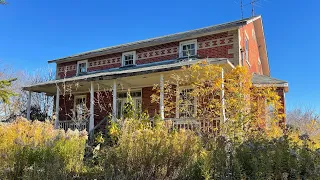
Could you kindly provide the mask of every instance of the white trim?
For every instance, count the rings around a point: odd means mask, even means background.
[[[250,39],[246,31],[247,30],[244,30],[246,38],[249,40]]]
[[[28,92],[27,108],[27,120],[30,120],[31,104],[31,91]]]
[[[93,136],[94,122],[94,81],[91,81],[90,84],[91,84],[90,93],[90,115],[89,128],[89,132],[90,136]]]
[[[121,66],[126,67],[124,66],[129,66],[132,64],[128,65],[124,65],[124,57],[127,55],[133,55],[133,64],[131,65],[136,65],[136,51],[129,51],[131,52],[126,52],[122,53],[122,57],[121,60],[122,58],[121,62]]]
[[[244,46],[245,52],[245,57],[246,61],[249,66],[250,68],[251,66],[251,65],[249,61],[249,44],[250,46],[249,42],[249,38],[247,37],[245,37],[245,46],[244,44],[245,48]],[[248,46],[247,48],[247,44],[248,42]]]
[[[159,106],[160,110],[160,113],[161,119],[164,119],[164,75],[162,74],[160,74],[160,108]]]
[[[77,61],[77,65],[76,70],[77,70],[76,74],[78,77],[79,73],[79,64],[86,63],[86,71],[87,73],[88,65],[88,60],[84,60],[80,61]]]
[[[59,127],[59,110],[60,110],[59,106],[60,94],[60,90],[58,86],[56,88],[56,105],[55,110],[56,114],[54,115],[56,115],[55,124],[55,128],[58,129]]]
[[[198,50],[197,45],[198,47],[197,43],[197,39],[191,39],[193,40],[184,41],[180,42],[179,45],[179,58],[183,58],[184,57],[182,51],[182,46],[184,45],[195,44],[195,55],[197,55],[197,48]],[[186,55],[185,57],[187,57]]]
[[[115,80],[117,79],[113,80],[113,90],[112,95],[113,93],[113,97],[112,100],[113,98],[112,109],[112,120],[115,121],[116,121],[117,111],[117,80]]]

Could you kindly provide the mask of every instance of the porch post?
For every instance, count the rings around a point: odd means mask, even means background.
[[[94,84],[92,80],[90,83],[91,84],[90,93],[90,114],[89,129],[89,133],[91,134],[94,128]]]
[[[55,108],[56,106],[55,112],[56,112],[55,127],[57,130],[59,127],[59,106],[60,94],[60,90],[58,86],[57,85],[56,96],[56,104]]]
[[[31,91],[29,91],[28,94],[27,109],[27,119],[30,120],[31,105]]]
[[[160,113],[161,119],[164,119],[164,77],[162,73],[160,76]]]
[[[113,104],[112,108],[113,106],[112,111],[112,120],[114,121],[116,120],[117,108],[117,82],[115,79],[113,82]]]
[[[221,119],[223,123],[226,121],[225,110],[225,103],[224,88],[224,70],[225,69],[221,68],[221,76],[222,80],[221,87],[221,109],[222,107],[221,112]]]

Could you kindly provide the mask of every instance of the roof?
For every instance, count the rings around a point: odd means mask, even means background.
[[[46,92],[46,88],[50,86],[56,86],[57,84],[64,83],[81,81],[102,80],[109,80],[118,78],[138,75],[151,73],[168,71],[173,70],[179,69],[184,66],[191,65],[199,62],[203,60],[207,60],[208,63],[212,64],[223,65],[229,68],[234,68],[231,62],[226,58],[207,58],[209,59],[188,60],[180,61],[182,60],[168,60],[160,62],[151,63],[138,65],[128,68],[115,68],[109,69],[102,71],[89,73],[85,75],[72,77],[70,78],[55,80],[49,81],[28,86],[23,87],[23,90],[26,90],[36,92]]]
[[[288,92],[288,82],[283,80],[278,79],[263,75],[256,74],[254,73],[252,77],[252,83],[256,86],[267,86],[284,87]]]
[[[50,63],[56,62],[57,63],[67,62],[77,60],[98,56],[114,53],[130,51],[141,48],[158,45],[166,43],[172,42],[189,39],[201,36],[204,34],[208,34],[227,29],[237,28],[241,26],[245,25],[261,17],[262,16],[255,16],[248,18],[244,19],[216,25],[211,26],[193,30],[164,36],[149,39],[145,40],[128,43],[110,47],[102,48],[73,55],[48,61]]]

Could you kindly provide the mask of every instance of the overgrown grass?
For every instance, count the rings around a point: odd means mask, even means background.
[[[146,120],[138,120],[134,118],[129,118],[121,124],[113,123],[109,129],[110,135],[107,140],[105,136],[97,136],[95,145],[85,154],[86,132],[70,131],[66,132],[54,129],[51,124],[40,122],[30,122],[24,119],[18,119],[13,123],[0,126],[0,173],[1,179],[126,179],[320,179],[320,159],[319,140],[309,138],[307,134],[301,135],[297,130],[288,130],[283,134],[277,137],[271,137],[264,133],[250,136],[241,142],[223,136],[202,140],[202,137],[189,130],[183,130],[168,131],[163,122],[157,122],[154,127]]]
[[[86,132],[71,131],[65,132],[62,130],[55,130],[51,124],[36,121],[31,122],[19,117],[14,123],[0,125],[0,153],[1,157],[0,166],[0,173],[1,177],[11,179],[53,179],[66,177],[70,173],[76,173],[82,171],[83,165],[84,150],[87,137]]]

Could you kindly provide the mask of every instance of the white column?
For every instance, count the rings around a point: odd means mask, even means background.
[[[27,109],[27,119],[30,120],[31,105],[31,91],[29,91],[28,94]]]
[[[176,87],[176,107],[175,114],[176,112],[175,118],[178,119],[179,117],[179,101],[180,95],[179,88],[179,84],[177,84]]]
[[[60,94],[60,90],[58,86],[57,85],[56,96],[56,104],[55,108],[56,106],[55,112],[56,112],[55,127],[57,130],[59,127],[59,106]]]
[[[222,81],[221,86],[221,119],[223,123],[226,121],[225,110],[225,103],[224,88],[224,70],[222,67],[221,74]]]
[[[117,108],[117,82],[115,79],[113,82],[113,104],[112,108],[113,106],[112,111],[112,120],[114,121],[116,120]]]
[[[90,114],[89,129],[89,133],[92,133],[92,131],[94,128],[94,85],[93,81],[89,82],[91,83],[90,94]]]
[[[161,119],[164,119],[164,77],[162,73],[160,76],[160,115]]]

